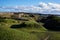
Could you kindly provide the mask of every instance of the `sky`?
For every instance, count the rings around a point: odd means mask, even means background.
[[[56,14],[60,14],[60,0],[0,0],[0,12],[28,12],[39,13],[43,13]]]

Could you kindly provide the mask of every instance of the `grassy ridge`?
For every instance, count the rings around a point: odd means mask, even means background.
[[[36,35],[32,34],[31,35],[32,29],[30,29],[31,32],[26,31],[28,30],[28,28],[24,28],[27,30],[23,31],[22,30],[24,29],[20,28],[20,30],[10,28],[11,25],[15,24],[19,24],[16,20],[8,19],[3,19],[3,20],[0,24],[0,40],[38,40],[38,37]],[[2,19],[1,18],[1,20],[2,20]],[[30,24],[31,24],[31,23],[30,22]],[[34,30],[34,29],[33,28],[33,30]],[[38,31],[38,30],[37,29],[37,31]]]
[[[2,20],[2,22],[0,22],[0,40],[45,40],[48,37],[48,40],[60,40],[60,32],[53,32],[53,31],[50,31],[49,32],[42,26],[43,24],[42,23],[37,23],[36,21],[33,20],[31,21],[31,20],[30,21],[27,21],[25,22],[26,27],[21,26],[21,25],[23,21],[22,22],[17,20],[13,20],[13,19],[3,19],[4,20],[0,19],[0,20]],[[22,28],[11,28],[12,25],[19,25],[19,27],[22,27]],[[15,26],[18,27],[18,26]],[[49,36],[49,37],[48,36]]]

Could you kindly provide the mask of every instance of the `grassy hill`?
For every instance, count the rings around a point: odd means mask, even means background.
[[[28,26],[24,27],[22,23],[24,23],[22,21],[14,20],[15,19],[10,19],[0,18],[0,40],[39,40],[38,37],[34,34],[32,33],[36,33],[41,31],[45,31],[45,30],[46,29],[42,27],[40,28],[41,27],[37,28],[33,27],[35,26],[35,24],[39,26],[37,22],[33,21],[26,21],[28,22],[23,21],[27,24],[24,24]],[[16,26],[17,28],[12,28],[10,27],[13,25],[22,25],[20,27],[22,28],[18,28],[19,27],[17,26]],[[43,30],[39,30],[41,29],[45,29]],[[33,25],[33,26],[32,27],[32,25]],[[37,27],[37,26],[36,25],[36,27]]]
[[[55,25],[52,25],[52,20],[54,20],[53,23],[56,23],[54,22],[55,20],[57,24],[60,23],[60,21],[59,17],[53,16],[54,17],[50,16],[47,16],[49,17],[45,18],[41,16],[36,14],[35,16],[35,14],[31,15],[33,14],[28,14],[29,16],[24,15],[26,16],[22,16],[22,18],[27,18],[28,20],[27,21],[22,19],[18,19],[10,18],[2,17],[1,15],[0,20],[0,40],[60,40],[60,32],[58,31],[53,31],[46,29],[43,25],[47,24],[44,22],[47,22],[48,23],[47,26],[48,24],[53,26]],[[50,21],[51,23],[49,24]],[[42,20],[42,21],[41,22],[41,20]],[[56,26],[57,26],[57,25],[56,24]],[[49,27],[49,26],[48,25],[48,27]]]

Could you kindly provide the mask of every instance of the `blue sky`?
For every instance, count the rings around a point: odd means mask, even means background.
[[[60,0],[0,0],[0,12],[32,12],[39,13],[43,13],[56,14],[60,14]]]
[[[14,6],[18,5],[16,6],[24,5],[28,5],[26,6],[32,5],[36,5],[40,2],[45,2],[46,3],[51,2],[56,3],[60,3],[60,0],[0,0],[0,6]]]

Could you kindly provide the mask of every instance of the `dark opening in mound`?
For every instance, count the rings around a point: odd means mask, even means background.
[[[16,25],[12,25],[11,28],[22,28],[26,27],[26,25],[24,21],[23,23]]]

